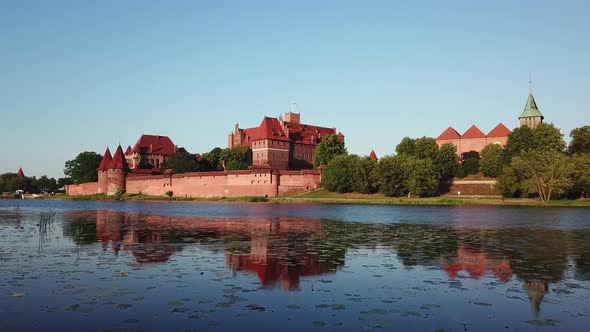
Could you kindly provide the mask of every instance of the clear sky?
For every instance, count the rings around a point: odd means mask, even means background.
[[[106,146],[133,145],[142,133],[167,135],[193,153],[227,146],[227,135],[237,122],[243,127],[257,126],[264,116],[277,116],[289,110],[290,101],[295,100],[304,123],[335,127],[346,135],[348,151],[366,156],[374,148],[379,157],[391,153],[402,137],[437,136],[450,125],[462,132],[475,122],[485,133],[501,121],[510,128],[516,127],[529,90],[529,72],[533,79],[533,94],[547,121],[555,123],[567,137],[573,128],[590,123],[590,109],[587,102],[590,83],[590,1],[316,1],[59,1],[0,0],[0,173],[17,171],[20,162],[27,175],[62,177],[64,162],[85,150],[103,153]]]

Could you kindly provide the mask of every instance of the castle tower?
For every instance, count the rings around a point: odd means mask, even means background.
[[[98,193],[106,193],[108,190],[108,168],[112,159],[112,157],[109,148],[107,147],[102,160],[98,168]]]
[[[533,96],[530,92],[523,112],[519,115],[520,125],[523,126],[527,126],[531,128],[536,128],[539,124],[543,122],[544,117],[539,110]]]
[[[108,167],[107,176],[107,195],[113,195],[117,192],[118,188],[126,189],[126,179],[128,167],[123,151],[120,145],[119,145]]]

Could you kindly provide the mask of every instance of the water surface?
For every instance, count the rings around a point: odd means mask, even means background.
[[[586,330],[590,311],[587,305],[590,294],[590,220],[587,208],[365,206],[357,205],[177,203],[167,202],[97,202],[0,200],[0,331],[63,330],[110,331],[210,330],[327,331],[393,330],[466,331]]]

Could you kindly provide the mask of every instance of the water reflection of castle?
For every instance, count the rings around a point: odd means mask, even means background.
[[[512,276],[510,262],[506,259],[494,259],[486,257],[486,254],[482,247],[476,248],[468,246],[461,242],[457,251],[457,255],[455,259],[451,260],[447,258],[441,258],[440,263],[441,268],[444,269],[450,279],[455,279],[461,271],[466,271],[472,279],[479,279],[487,273],[491,273],[504,283],[509,281]]]
[[[85,211],[67,212],[66,219],[70,221],[70,226],[81,228],[72,232],[78,236],[77,241],[83,244],[100,243],[104,251],[112,251],[116,256],[121,249],[131,253],[136,263],[142,264],[153,263],[165,263],[178,251],[187,245],[186,240],[191,239],[214,250],[222,250],[226,252],[226,263],[236,276],[239,271],[256,274],[263,287],[281,286],[286,290],[298,289],[301,276],[311,276],[334,272],[344,261],[343,257],[335,263],[321,258],[319,254],[312,249],[312,239],[321,235],[322,228],[320,221],[277,219],[262,219],[240,220],[224,219],[212,220],[208,218],[190,217],[168,217],[153,215],[131,214],[112,211],[100,210],[95,213]],[[95,233],[91,229],[95,224]],[[249,247],[242,245],[249,242]],[[96,237],[91,236],[93,232]]]
[[[522,283],[524,292],[529,299],[534,313],[538,313],[551,283],[562,281],[569,267],[577,279],[590,280],[590,244],[587,240],[590,236],[587,230],[572,231],[556,229],[508,228],[485,230],[432,225],[404,224],[382,225],[282,218],[262,219],[230,219],[150,216],[109,211],[66,212],[63,234],[79,245],[100,243],[104,251],[111,251],[116,255],[122,250],[130,253],[138,264],[165,263],[177,252],[197,243],[200,247],[216,252],[224,252],[227,266],[235,273],[254,273],[264,287],[277,286],[286,289],[298,289],[301,277],[332,273],[344,264],[346,251],[352,248],[392,248],[403,266],[437,266],[453,279],[463,272],[476,281],[486,275],[503,282],[519,279]]]

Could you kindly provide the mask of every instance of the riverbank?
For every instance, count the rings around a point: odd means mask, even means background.
[[[535,198],[519,198],[505,199],[499,196],[444,196],[421,198],[393,197],[387,197],[382,194],[335,193],[322,189],[289,197],[275,198],[271,201],[286,203],[313,203],[336,204],[375,204],[398,205],[449,205],[453,206],[470,205],[487,205],[510,206],[539,206],[590,207],[590,199],[566,200],[553,200],[546,204]]]
[[[343,194],[331,192],[323,189],[313,191],[286,197],[269,198],[256,196],[236,197],[204,198],[153,196],[130,194],[126,194],[121,197],[121,201],[160,201],[193,202],[249,202],[302,203],[331,204],[396,205],[440,205],[453,206],[476,205],[519,206],[590,207],[590,199],[566,200],[554,200],[546,204],[535,198],[524,198],[504,199],[498,196],[445,196],[422,198],[392,197],[387,197],[381,194],[367,194],[349,193]],[[107,196],[102,194],[94,195],[60,195],[44,197],[44,199],[87,200],[115,200],[114,196]]]

